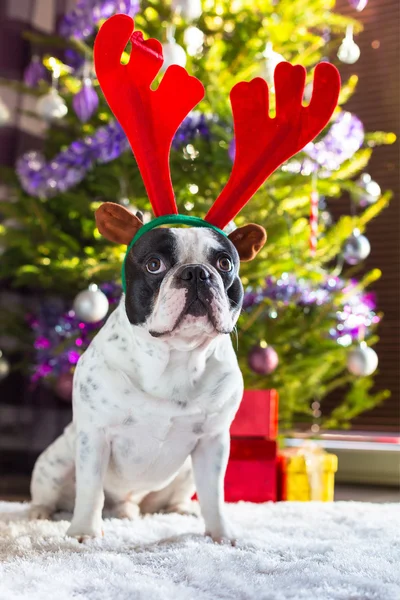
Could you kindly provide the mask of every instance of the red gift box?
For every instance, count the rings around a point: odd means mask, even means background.
[[[258,503],[277,500],[277,441],[251,437],[246,438],[242,437],[231,440],[231,446],[230,457],[225,478],[225,502],[232,502],[245,501]]]
[[[232,437],[246,437],[250,436],[261,437],[265,437],[276,440],[278,428],[278,394],[276,390],[245,390],[243,398],[231,427],[230,432]]]

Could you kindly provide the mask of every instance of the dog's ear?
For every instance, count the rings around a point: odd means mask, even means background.
[[[265,229],[259,225],[251,223],[236,229],[227,236],[237,249],[241,261],[244,262],[251,261],[263,247],[266,242],[267,236]]]
[[[110,202],[104,202],[95,212],[96,225],[100,233],[108,240],[120,244],[129,245],[135,235],[143,224],[143,221],[139,215],[135,215],[124,207],[118,204]]]

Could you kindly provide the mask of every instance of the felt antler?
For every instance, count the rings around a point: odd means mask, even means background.
[[[315,70],[313,92],[309,107],[302,106],[306,72],[300,64],[295,66],[283,61],[275,68],[276,118],[269,117],[269,99],[268,86],[262,78],[255,78],[250,83],[242,82],[235,85],[230,94],[234,120],[236,150],[234,163],[230,177],[226,185],[206,216],[206,220],[222,229],[233,219],[264,182],[280,165],[302,149],[306,144],[313,140],[328,122],[337,104],[340,87],[340,77],[336,68],[329,63],[320,63]]]
[[[155,216],[178,213],[171,181],[169,166],[169,151],[174,134],[185,117],[204,96],[204,88],[200,81],[188,75],[184,68],[174,65],[168,68],[157,90],[152,91],[149,87],[163,64],[162,45],[155,39],[144,40],[141,32],[134,32],[134,20],[126,15],[118,14],[107,20],[100,29],[95,41],[94,52],[94,60],[96,72],[101,88],[112,111],[126,133],[139,167]],[[129,63],[125,65],[121,64],[121,56],[129,40],[132,44],[132,48]]]

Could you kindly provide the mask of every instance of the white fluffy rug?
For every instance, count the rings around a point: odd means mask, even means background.
[[[333,504],[307,503],[249,504],[227,505],[227,512],[235,525],[238,538],[237,547],[219,546],[202,536],[203,525],[200,519],[175,515],[155,515],[132,522],[110,519],[105,521],[105,538],[82,545],[64,536],[68,524],[65,520],[28,522],[26,518],[26,504],[0,503],[0,600],[235,600],[400,600],[400,511],[398,505],[337,502]]]

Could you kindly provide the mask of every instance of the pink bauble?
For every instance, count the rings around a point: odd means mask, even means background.
[[[248,358],[248,363],[251,370],[258,374],[263,375],[268,375],[274,371],[278,365],[279,361],[278,355],[272,346],[268,346],[264,348],[257,345],[252,348],[249,353]]]
[[[58,396],[63,400],[69,402],[72,400],[73,378],[73,373],[64,373],[59,376],[55,386],[55,390]]]

